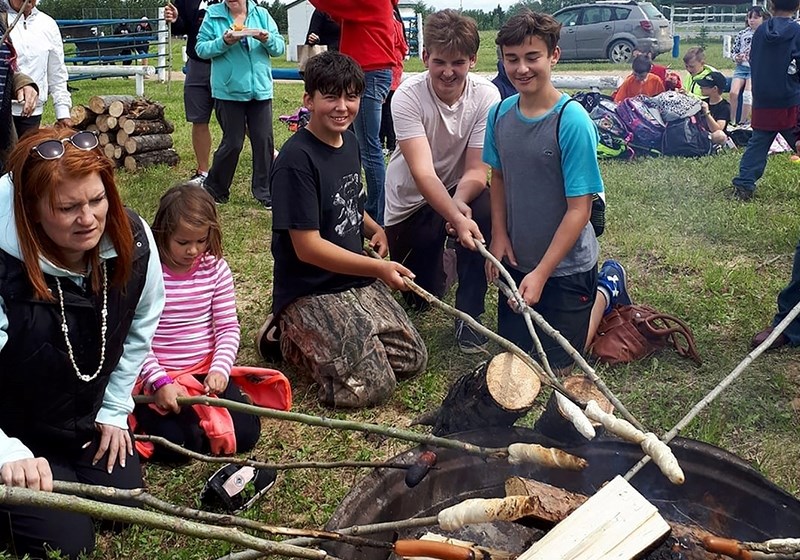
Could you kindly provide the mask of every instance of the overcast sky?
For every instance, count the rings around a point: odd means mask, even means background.
[[[505,9],[516,3],[516,0],[430,0],[425,3],[437,9],[451,8],[478,9],[489,11],[495,8],[499,4]]]

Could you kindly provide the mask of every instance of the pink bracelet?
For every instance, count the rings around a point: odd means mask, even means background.
[[[174,381],[168,374],[154,381],[151,385],[151,391],[154,393],[164,386],[174,383]]]

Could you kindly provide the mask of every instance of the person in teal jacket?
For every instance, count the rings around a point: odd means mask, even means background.
[[[227,202],[246,131],[249,132],[253,155],[253,166],[251,188],[254,198],[271,210],[271,190],[269,180],[274,147],[272,120],[273,83],[270,58],[284,55],[285,44],[275,22],[265,7],[259,6],[252,0],[225,0],[225,2],[209,6],[198,34],[196,49],[198,56],[211,61],[211,85],[217,119],[223,131],[223,136],[203,185],[219,204]]]

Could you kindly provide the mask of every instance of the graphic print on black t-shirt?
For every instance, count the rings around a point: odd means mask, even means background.
[[[349,233],[353,231],[361,232],[363,217],[363,212],[359,212],[359,206],[360,176],[356,173],[342,177],[338,191],[333,196],[333,206],[340,209],[337,219],[337,225],[333,228],[337,235],[344,237]]]

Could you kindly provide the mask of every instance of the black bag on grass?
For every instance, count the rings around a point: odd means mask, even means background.
[[[698,157],[710,154],[712,150],[712,144],[709,131],[698,117],[698,114],[693,116],[668,122],[663,136],[662,151],[663,155],[668,156]]]

